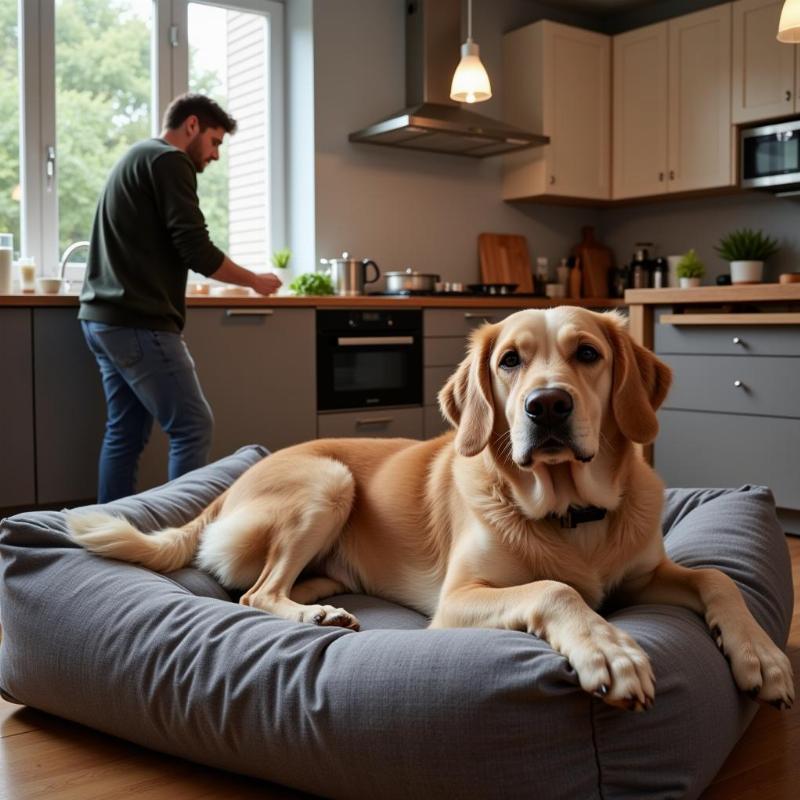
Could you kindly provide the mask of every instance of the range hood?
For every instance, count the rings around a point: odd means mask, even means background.
[[[507,124],[464,109],[449,99],[450,84],[459,60],[461,32],[461,0],[410,0],[406,5],[406,98],[408,107],[368,127],[349,135],[349,141],[481,158],[547,144],[549,137],[531,133]]]

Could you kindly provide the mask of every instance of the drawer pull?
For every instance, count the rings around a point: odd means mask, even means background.
[[[739,381],[738,379],[733,382],[733,386],[737,388],[741,388],[745,389],[747,388],[744,383],[740,380]]]
[[[467,312],[463,315],[467,320],[478,319],[488,323],[494,321],[495,317],[490,315],[479,314]]]
[[[244,309],[239,308],[235,309],[226,309],[225,314],[227,317],[242,316],[271,316],[274,314],[274,310],[270,309]]]
[[[738,345],[745,346],[745,344],[743,340],[738,336],[734,336],[732,340],[732,344]]]
[[[381,417],[379,418],[363,419],[359,419],[355,421],[356,426],[362,426],[383,425],[392,423],[395,419],[391,417]]]

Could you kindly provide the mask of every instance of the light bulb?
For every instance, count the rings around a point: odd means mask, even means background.
[[[450,93],[450,98],[457,102],[475,103],[487,100],[492,96],[491,87],[488,75],[479,57],[479,46],[469,38],[461,47],[461,59],[453,77]]]

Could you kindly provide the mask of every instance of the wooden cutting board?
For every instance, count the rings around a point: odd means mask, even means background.
[[[590,298],[609,297],[609,273],[613,265],[613,254],[609,248],[596,241],[593,227],[587,226],[582,229],[583,240],[573,248],[572,254],[580,259],[580,265],[583,277],[582,295]]]
[[[533,293],[533,282],[526,236],[483,233],[478,236],[479,257],[482,283],[489,284],[517,284],[516,292]]]

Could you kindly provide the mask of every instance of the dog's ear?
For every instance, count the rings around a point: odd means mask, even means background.
[[[494,424],[494,407],[489,362],[496,333],[494,325],[485,325],[473,332],[467,355],[439,393],[438,398],[441,411],[451,424],[457,428],[455,443],[456,450],[463,456],[474,456],[485,448],[488,443]]]
[[[665,399],[672,380],[671,370],[650,351],[633,341],[623,318],[615,313],[605,314],[609,341],[613,350],[613,370],[612,409],[617,425],[625,436],[634,442],[645,444],[652,442],[656,438],[659,426],[655,412]]]

